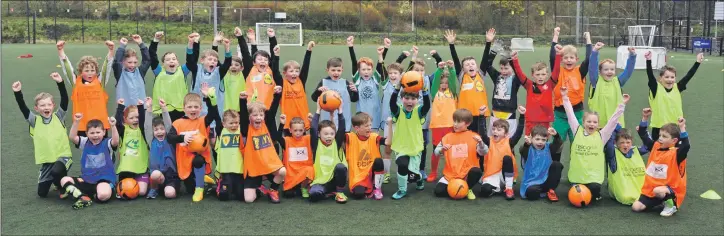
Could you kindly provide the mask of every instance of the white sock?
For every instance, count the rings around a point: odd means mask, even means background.
[[[82,194],[82,192],[73,185],[70,185],[66,187],[66,193],[70,193],[74,198],[79,198]]]
[[[505,185],[506,189],[512,189],[513,183],[513,176],[506,176],[504,177]]]
[[[384,168],[384,172],[387,173],[389,173],[391,164],[391,159],[383,159]]]
[[[381,189],[382,184],[383,180],[383,174],[374,174],[374,189]]]

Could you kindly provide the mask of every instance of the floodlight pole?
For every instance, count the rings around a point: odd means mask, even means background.
[[[217,30],[218,24],[217,7],[217,0],[213,0],[213,21],[214,19],[213,27],[214,33],[217,33],[219,31]]]
[[[581,32],[580,34],[581,14],[581,2],[582,1],[578,0],[576,2],[576,35],[575,37],[576,43],[580,42],[580,38]]]
[[[412,12],[411,16],[412,14],[411,21],[411,30],[414,31],[415,31],[415,23],[414,19],[415,15],[415,4],[414,6],[415,1],[413,1],[415,0],[411,1],[412,11],[410,12]]]

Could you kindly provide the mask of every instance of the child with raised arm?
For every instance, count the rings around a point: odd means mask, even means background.
[[[629,54],[624,71],[617,76],[615,75],[616,67],[614,60],[606,59],[599,63],[599,51],[605,46],[602,42],[598,42],[593,46],[593,50],[589,59],[589,71],[591,74],[589,77],[591,82],[588,103],[589,109],[599,113],[601,121],[599,123],[600,128],[608,122],[608,118],[615,112],[617,105],[621,103],[622,97],[622,89],[635,69],[636,53],[633,47],[628,48]],[[621,116],[618,122],[622,128],[625,128],[624,116]]]
[[[174,149],[166,139],[167,132],[171,129],[172,123],[170,115],[167,108],[167,105],[163,99],[157,100],[162,112],[160,117],[153,117],[152,108],[153,99],[146,99],[145,105],[146,111],[146,117],[144,125],[145,136],[147,141],[151,140],[148,144],[150,148],[149,155],[149,162],[150,180],[147,198],[154,199],[157,197],[159,190],[164,194],[165,198],[169,199],[176,198],[178,192],[180,188],[180,182],[176,165],[176,159]]]
[[[189,69],[196,65],[199,58],[195,56],[199,54],[193,52],[199,50],[199,45],[195,42],[197,33],[188,34],[188,45],[186,49],[186,63],[181,66],[176,54],[170,51],[162,54],[160,67],[157,52],[159,41],[163,38],[164,33],[160,31],[155,33],[153,41],[151,43],[149,50],[151,61],[150,66],[155,76],[152,97],[154,101],[164,100],[170,109],[169,114],[172,122],[184,116],[183,108],[184,96],[189,92],[186,83],[186,76],[191,72]],[[158,115],[162,113],[162,108],[158,103],[154,103],[151,109],[154,114]]]
[[[608,190],[611,197],[621,203],[626,205],[630,205],[637,200],[641,193],[641,188],[643,184],[645,172],[645,165],[642,156],[650,152],[645,146],[638,147],[633,145],[633,137],[627,128],[621,128],[620,122],[611,137],[607,142],[605,148],[605,152],[608,172],[607,175]],[[651,113],[650,108],[644,108],[643,113],[643,120],[647,120]]]
[[[41,197],[46,197],[52,184],[59,190],[63,189],[60,183],[61,178],[66,175],[72,164],[72,155],[64,123],[64,119],[68,108],[68,95],[62,77],[56,72],[50,74],[51,79],[56,82],[61,99],[59,108],[55,110],[55,105],[52,95],[43,91],[34,97],[34,113],[29,110],[23,98],[22,90],[22,85],[20,81],[14,82],[12,86],[16,101],[24,118],[28,122],[30,130],[30,136],[33,140],[35,159],[35,164],[40,165],[37,194]],[[60,191],[60,197],[63,198],[67,197],[66,192]]]
[[[570,99],[577,123],[581,124],[584,111],[583,102],[585,98],[585,90],[586,76],[588,72],[589,58],[591,51],[591,41],[589,32],[584,32],[584,36],[586,40],[586,59],[579,65],[575,65],[579,60],[576,47],[572,45],[567,45],[562,48],[562,64],[554,92],[554,112],[555,118],[553,123],[553,127],[562,137],[564,142],[568,137],[573,138],[575,130],[569,126],[569,122],[563,106],[561,91],[561,87],[567,87],[570,91]],[[552,69],[555,62],[554,58],[557,53],[554,47],[557,45],[560,28],[556,27],[554,31],[553,41],[551,46],[550,61]]]
[[[481,182],[480,195],[485,198],[490,197],[494,194],[504,192],[506,200],[515,200],[513,186],[513,184],[518,175],[518,167],[513,150],[515,146],[522,136],[526,110],[523,106],[518,106],[519,119],[515,133],[511,136],[509,133],[511,129],[509,123],[505,120],[495,120],[491,126],[491,136],[486,136],[487,132],[484,132],[487,127],[485,119],[481,119],[481,125],[483,132],[482,140],[490,149],[480,164],[484,172]],[[484,106],[479,109],[481,113],[486,112],[487,108]],[[501,183],[504,183],[504,188],[500,188]]]
[[[468,129],[475,129],[478,125],[481,119],[484,119],[490,115],[490,111],[486,110],[484,114],[479,113],[481,106],[488,106],[488,99],[483,77],[485,76],[484,67],[486,63],[482,62],[480,68],[473,57],[465,57],[460,61],[456,52],[454,42],[455,44],[456,34],[451,30],[446,30],[444,35],[449,44],[452,59],[454,63],[457,74],[458,84],[460,84],[459,98],[458,101],[457,108],[468,109],[473,115],[473,120]]]
[[[562,46],[556,45],[557,54],[555,58],[552,74],[549,73],[547,65],[543,62],[536,62],[531,68],[532,78],[528,79],[520,66],[518,58],[518,53],[514,51],[511,56],[514,70],[523,87],[527,89],[526,100],[526,107],[527,113],[525,125],[525,135],[529,135],[534,127],[539,125],[546,128],[550,127],[550,123],[554,121],[553,94],[553,90],[557,82],[559,73],[562,50]]]
[[[651,120],[652,134],[652,139],[657,140],[659,136],[659,131],[662,126],[668,123],[676,123],[678,118],[683,117],[683,105],[681,96],[681,92],[685,91],[687,87],[687,83],[691,80],[704,59],[703,53],[697,54],[697,58],[694,64],[680,81],[676,83],[676,68],[667,65],[660,69],[658,81],[654,75],[651,60],[651,52],[647,52],[645,55],[647,65],[647,69],[649,93],[649,102],[652,112]]]
[[[536,200],[542,198],[546,198],[553,203],[559,200],[555,191],[560,181],[563,168],[563,166],[560,162],[563,141],[558,133],[553,128],[537,125],[532,128],[531,136],[526,136],[524,145],[520,147],[521,160],[523,168],[523,177],[520,189],[521,198],[531,200]],[[553,138],[553,143],[548,142],[549,138]]]
[[[472,120],[472,113],[465,109],[456,109],[452,115],[454,121],[453,128],[453,132],[446,134],[436,146],[434,151],[436,156],[445,157],[446,159],[443,171],[443,176],[435,186],[434,194],[438,197],[450,197],[447,190],[449,181],[455,179],[464,179],[467,183],[468,188],[467,199],[472,200],[476,199],[472,189],[479,181],[483,175],[481,161],[488,151],[488,146],[484,144],[479,134],[480,126],[477,133],[467,129]]]
[[[347,104],[342,111],[344,118],[348,119],[352,116],[350,108],[352,102],[357,102],[359,99],[359,93],[354,83],[345,79],[341,78],[343,70],[343,63],[341,58],[337,57],[332,57],[327,61],[326,68],[328,75],[319,82],[311,97],[313,102],[318,102],[318,99],[324,91],[331,90],[336,91],[340,96],[341,100],[346,102]],[[341,123],[335,122],[337,109],[333,114],[323,113],[321,115],[321,120],[330,120],[338,125]],[[351,123],[346,123],[344,127],[339,126],[336,128],[344,128],[347,133],[351,128]]]
[[[191,92],[202,95],[200,90],[202,84],[207,84],[209,88],[214,88],[211,90],[215,91],[216,104],[220,107],[224,107],[224,90],[221,79],[226,75],[231,64],[231,51],[229,39],[224,40],[222,32],[221,36],[214,37],[214,41],[221,40],[225,43],[225,58],[224,63],[219,66],[219,56],[217,52],[211,49],[204,50],[201,54],[200,60],[198,64],[189,65],[189,69],[192,74]],[[206,115],[208,111],[206,104],[201,104],[202,108],[201,115]],[[198,50],[193,51],[195,58],[199,58]],[[200,36],[196,35],[195,40],[195,44],[198,44]],[[222,113],[220,112],[216,116],[221,117]]]
[[[310,202],[316,202],[331,196],[334,196],[337,203],[343,204],[347,202],[347,198],[344,192],[348,172],[347,165],[347,161],[340,149],[345,141],[345,133],[342,127],[346,121],[342,111],[344,104],[343,99],[337,112],[338,127],[330,120],[324,120],[320,121],[320,115],[321,109],[319,103],[317,103],[317,109],[311,123],[312,127],[310,131],[311,146],[314,154],[314,175],[315,177],[310,186]]]
[[[431,84],[431,94],[432,102],[430,126],[433,144],[439,144],[447,133],[453,132],[454,120],[453,114],[456,110],[457,97],[457,89],[456,80],[452,77],[456,74],[452,60],[448,60],[447,63],[443,62],[438,63],[438,68],[434,74],[434,78]],[[437,180],[438,172],[438,167],[440,156],[433,151],[431,163],[431,169],[426,181],[431,182]]]
[[[310,41],[307,46],[302,66],[298,62],[291,60],[285,63],[280,74],[279,67],[279,52],[280,50],[278,46],[274,48],[274,57],[272,66],[272,70],[276,80],[281,81],[280,85],[282,86],[281,111],[282,115],[286,115],[288,119],[286,121],[291,122],[291,120],[297,117],[301,119],[303,123],[305,131],[310,129],[310,120],[304,118],[309,112],[307,97],[305,88],[309,72],[309,67],[311,60],[312,50],[316,44],[314,41]],[[289,132],[290,128],[290,123],[284,123],[283,128]]]
[[[511,58],[506,56],[500,58],[499,63],[500,70],[496,70],[492,64],[494,55],[489,54],[491,44],[495,37],[496,30],[493,27],[486,32],[486,44],[483,56],[481,69],[488,74],[494,85],[492,104],[492,114],[490,121],[491,126],[497,120],[501,119],[507,121],[511,130],[508,134],[512,136],[515,132],[517,126],[515,117],[518,104],[517,97],[518,91],[521,86],[521,82],[514,72],[511,63]],[[483,135],[491,136],[492,129],[489,129],[489,133]]]
[[[639,126],[638,133],[644,144],[651,152],[646,167],[646,174],[639,199],[632,206],[632,211],[639,212],[653,208],[663,204],[665,206],[659,215],[666,217],[671,216],[678,211],[681,206],[686,195],[687,185],[687,172],[686,170],[687,156],[690,149],[689,137],[686,131],[686,122],[684,118],[680,117],[677,123],[670,123],[663,125],[660,129],[660,134],[658,140],[654,141],[648,136],[648,121],[646,116]]]
[[[356,107],[356,112],[363,112],[369,115],[372,119],[372,124],[371,129],[376,132],[379,130],[382,123],[379,108],[379,104],[381,104],[380,95],[380,86],[384,63],[384,56],[387,49],[383,46],[379,46],[376,51],[378,56],[376,70],[373,70],[373,62],[371,58],[363,57],[357,60],[354,49],[354,36],[349,36],[347,39],[347,43],[352,63],[352,71],[353,81],[360,95]]]
[[[104,89],[104,83],[100,80],[105,79],[107,81],[110,75],[108,68],[113,61],[113,51],[115,44],[111,41],[106,41],[105,44],[108,48],[108,53],[101,69],[94,56],[83,56],[79,61],[77,66],[81,73],[78,74],[74,69],[64,51],[65,41],[59,41],[56,45],[64,74],[68,83],[72,79],[74,84],[71,95],[71,100],[73,103],[73,113],[82,113],[84,114],[78,128],[81,136],[85,135],[88,120],[96,119],[102,122],[104,129],[109,129],[107,105],[108,96]]]
[[[272,58],[269,52],[262,50],[256,51],[256,37],[253,29],[249,29],[247,32],[247,36],[251,44],[251,56],[246,50],[246,44],[242,42],[242,38],[238,36],[242,54],[242,59],[245,63],[244,68],[244,74],[246,78],[246,93],[251,97],[247,102],[261,101],[267,109],[270,108],[273,98],[274,88],[283,82],[274,78],[270,66],[272,62]],[[269,37],[270,49],[276,48],[277,42],[274,30],[271,28],[267,28],[267,36]],[[247,61],[252,62],[252,64],[246,65]]]
[[[357,112],[352,118],[352,124],[354,131],[346,134],[346,136],[344,148],[349,170],[349,186],[352,197],[356,199],[373,198],[380,201],[383,198],[382,187],[384,172],[384,166],[380,152],[380,146],[385,143],[389,144],[388,140],[372,130],[372,117],[368,114],[364,112]],[[391,117],[390,120],[388,126],[391,126]]]
[[[396,154],[396,163],[398,168],[397,177],[398,189],[396,193],[392,195],[392,199],[399,200],[407,195],[407,191],[408,175],[416,175],[411,179],[416,180],[416,190],[424,190],[424,180],[420,175],[420,166],[421,156],[425,148],[424,145],[422,126],[424,122],[423,119],[430,110],[430,100],[428,92],[423,89],[423,105],[418,105],[419,93],[402,92],[402,105],[397,104],[398,95],[401,91],[398,85],[389,103],[393,120],[397,123],[394,132],[390,132],[389,139],[392,139],[391,148]],[[401,138],[393,139],[392,133]]]
[[[579,124],[575,117],[574,110],[569,97],[567,87],[563,86],[560,90],[565,110],[568,117],[567,121],[574,132],[574,135],[571,143],[570,160],[570,169],[568,173],[568,179],[571,184],[580,184],[584,185],[590,190],[593,200],[600,200],[601,185],[604,181],[606,169],[605,162],[604,146],[611,136],[616,126],[618,119],[624,112],[626,103],[630,100],[629,94],[623,94],[623,99],[616,112],[612,115],[607,124],[599,131],[598,118],[597,112],[586,112],[583,116],[583,123]]]
[[[317,141],[311,139],[311,135],[305,133],[305,121],[300,117],[291,118],[290,125],[288,130],[291,135],[285,135],[284,128],[288,117],[284,114],[279,117],[280,122],[278,130],[279,134],[284,136],[278,140],[283,150],[283,163],[287,172],[283,185],[284,193],[284,197],[292,198],[298,194],[307,200],[309,197],[309,188],[311,183],[314,179],[314,163],[311,145],[312,141]],[[312,117],[310,112],[307,117],[310,121]]]
[[[279,193],[279,189],[286,174],[286,169],[278,156],[274,141],[278,141],[280,137],[275,126],[275,118],[281,96],[282,89],[278,85],[274,89],[273,100],[268,110],[261,101],[250,102],[247,106],[249,95],[244,91],[240,93],[240,124],[247,124],[240,127],[242,136],[247,137],[244,146],[243,154],[244,160],[244,201],[251,204],[257,197],[256,189],[262,186],[263,177],[266,177],[271,183],[268,196],[271,203],[280,203]]]
[[[138,100],[135,102],[129,101],[129,104],[139,104],[136,106],[130,105],[126,108],[124,99],[122,98],[117,101],[118,105],[115,116],[116,120],[121,121],[116,124],[121,140],[118,153],[119,159],[119,164],[116,170],[118,176],[118,180],[121,181],[126,178],[131,178],[137,181],[139,189],[139,196],[145,196],[148,190],[149,180],[148,166],[149,162],[149,147],[144,135],[144,129],[145,117],[144,100]]]
[[[168,133],[167,139],[170,144],[175,146],[176,152],[177,168],[179,177],[184,183],[187,193],[193,193],[192,202],[198,202],[203,200],[204,175],[211,173],[211,158],[210,147],[200,153],[190,151],[187,145],[193,140],[195,135],[200,135],[205,139],[209,139],[210,128],[211,123],[217,120],[217,107],[215,101],[215,94],[209,90],[208,85],[205,83],[201,85],[200,91],[204,96],[203,101],[202,97],[195,93],[189,93],[184,98],[184,110],[185,116],[173,122],[172,127]],[[207,115],[202,115],[202,101],[208,106],[210,111]]]
[[[80,177],[64,176],[60,182],[66,193],[71,195],[76,201],[72,206],[73,209],[80,209],[92,205],[92,197],[99,202],[105,202],[111,199],[114,186],[116,182],[116,176],[114,172],[114,162],[112,156],[119,144],[119,135],[115,125],[116,119],[112,117],[106,118],[111,126],[111,138],[106,137],[105,130],[101,121],[96,119],[91,120],[87,122],[86,132],[87,136],[79,136],[78,127],[83,117],[83,113],[76,113],[74,116],[74,121],[69,134],[69,139],[80,148],[82,153],[80,162],[81,168]]]
[[[139,64],[135,49],[126,49],[129,40],[124,37],[119,40],[120,44],[117,50],[113,64],[112,64],[114,76],[116,80],[116,100],[123,99],[132,103],[139,100],[143,101],[146,97],[145,75],[149,68],[151,63],[149,49],[143,42],[141,36],[135,34],[130,37],[140,48],[142,60]]]

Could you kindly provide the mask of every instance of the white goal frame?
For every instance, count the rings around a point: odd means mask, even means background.
[[[641,46],[652,47],[654,40],[657,28],[657,26],[653,25],[635,25],[633,26],[628,26],[628,44],[626,45],[633,46]],[[647,28],[651,30],[646,34],[643,33],[643,28]]]
[[[257,45],[264,45],[268,46],[269,44],[267,38],[266,32],[266,28],[259,28],[262,27],[271,26],[280,25],[298,25],[299,29],[299,42],[293,43],[279,43],[278,46],[303,46],[304,41],[303,36],[303,32],[302,23],[276,23],[260,22],[255,24]],[[260,40],[264,38],[266,40]]]
[[[535,51],[535,49],[534,42],[532,38],[512,38],[511,41],[510,48],[511,50],[522,51],[531,51],[531,52]]]
[[[616,67],[620,69],[624,69],[629,56],[628,47],[633,47],[637,53],[634,69],[646,69],[646,60],[643,55],[648,52],[652,52],[652,69],[659,69],[667,64],[667,49],[663,47],[632,46],[622,45],[617,48]]]

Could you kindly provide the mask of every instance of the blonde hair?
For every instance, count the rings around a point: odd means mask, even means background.
[[[232,61],[235,62],[239,63],[243,68],[243,61],[240,57],[236,56],[232,56]]]
[[[124,60],[131,57],[137,57],[137,54],[135,50],[131,48],[129,48],[125,50],[124,56]]]
[[[604,68],[602,68],[604,64],[609,63],[614,65],[615,67],[615,62],[611,59],[606,59],[602,60],[599,64],[599,71],[603,69]]]
[[[415,64],[413,65],[419,65],[424,67],[426,66],[425,61],[419,58],[416,58],[411,61]]]
[[[223,114],[223,118],[224,120],[233,119],[239,119],[239,113],[236,111],[229,109],[230,110],[226,110]]]
[[[35,100],[35,105],[37,106],[40,100],[49,99],[53,102],[53,96],[50,94],[46,92],[42,92],[35,96],[34,102]]]
[[[201,59],[205,59],[207,57],[214,57],[218,59],[218,52],[215,51],[210,49],[205,49],[201,54]]]
[[[185,95],[183,102],[184,106],[191,102],[196,102],[200,104],[201,104],[202,99],[201,96],[195,93],[187,93],[189,94]]]
[[[571,45],[566,45],[562,48],[563,54],[563,55],[572,54],[575,56],[577,56],[577,48],[575,46]]]
[[[287,62],[283,65],[283,71],[285,72],[290,69],[300,69],[300,64],[297,62],[293,60],[291,60]]]
[[[352,126],[361,126],[372,120],[371,116],[368,114],[364,112],[357,112],[356,114],[352,116],[351,120],[352,122]]]
[[[663,76],[666,71],[672,72],[675,76],[676,74],[676,69],[672,66],[668,65],[664,65],[660,70],[660,72],[659,76]]]
[[[90,65],[94,67],[97,74],[99,72],[99,68],[98,63],[94,57],[92,56],[84,56],[82,57],[81,57],[78,63],[78,70],[82,71],[85,66]]]
[[[258,101],[254,101],[254,102],[249,103],[247,107],[248,113],[250,114],[256,111],[266,112],[266,108],[264,104]]]
[[[536,73],[534,72],[539,71],[545,69],[547,71],[548,66],[543,62],[537,62],[531,66],[531,73]]]
[[[596,120],[597,118],[598,120],[599,116],[598,112],[594,111],[585,111],[583,116],[582,119],[583,120],[585,121],[588,116],[596,116]]]

